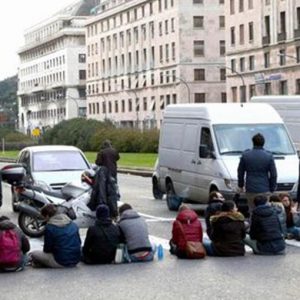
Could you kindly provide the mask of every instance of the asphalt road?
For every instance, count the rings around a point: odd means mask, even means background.
[[[93,266],[88,266],[81,264],[72,269],[55,270],[35,269],[28,267],[23,272],[7,274],[0,274],[0,300],[27,299],[73,299],[144,299],[264,299],[299,299],[300,249],[297,241],[295,246],[288,246],[286,256],[255,256],[249,250],[245,257],[227,258],[208,258],[196,261],[180,260],[170,255],[167,250],[167,242],[170,237],[172,221],[176,214],[168,211],[164,200],[154,200],[151,194],[151,178],[120,174],[119,179],[122,202],[128,202],[145,217],[148,223],[150,235],[153,241],[162,243],[165,249],[163,261],[156,260],[152,263]],[[0,213],[10,215],[15,221],[17,215],[11,212],[10,203],[10,195],[8,186],[3,185],[4,195],[4,205],[1,209]],[[41,240],[32,241],[33,248],[39,248],[42,244]],[[84,239],[85,230],[81,230],[81,234]]]

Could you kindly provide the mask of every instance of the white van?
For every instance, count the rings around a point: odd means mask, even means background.
[[[286,95],[271,95],[267,96],[256,96],[251,98],[250,103],[265,103],[269,104],[277,111],[284,122],[288,130],[297,150],[298,150],[300,154],[300,95],[292,95],[294,96]]]
[[[237,186],[237,170],[241,154],[244,150],[252,148],[252,137],[259,132],[265,136],[265,149],[273,152],[278,174],[277,191],[290,192],[293,197],[296,193],[298,177],[298,157],[284,123],[272,106],[264,104],[245,103],[241,104],[235,103],[218,103],[214,104],[190,104],[170,105],[166,108],[160,134],[158,161],[152,178],[154,198],[161,198],[165,192],[167,196],[167,205],[170,210],[177,210],[181,201],[193,201],[204,204],[208,201],[209,192],[218,190],[228,199],[232,199],[236,192]]]

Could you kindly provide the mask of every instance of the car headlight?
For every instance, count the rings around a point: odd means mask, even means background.
[[[238,188],[238,182],[237,180],[233,180],[225,178],[224,181],[225,184],[228,189],[236,191]]]

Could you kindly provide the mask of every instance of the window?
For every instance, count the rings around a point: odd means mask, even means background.
[[[269,83],[265,83],[264,86],[264,95],[271,95],[271,83],[267,82]]]
[[[237,87],[231,87],[232,100],[233,102],[237,102]]]
[[[225,0],[219,0],[219,4],[224,4],[225,2]]]
[[[221,29],[225,28],[225,16],[219,16],[219,28],[223,28]]]
[[[194,69],[194,80],[197,81],[204,81],[205,79],[205,69]]]
[[[280,87],[279,94],[283,95],[287,95],[288,93],[288,89],[287,82],[285,79],[284,81],[280,81]]]
[[[254,37],[253,22],[251,22],[248,24],[249,28],[249,42],[252,42],[254,38]]]
[[[147,111],[147,99],[145,96],[143,99],[143,110],[146,111]]]
[[[254,83],[253,85],[249,85],[249,97],[251,100],[252,97],[256,95],[256,88]]]
[[[296,79],[296,94],[299,95],[300,93],[300,79]]]
[[[226,79],[226,72],[225,68],[221,68],[220,71],[220,79],[221,81],[225,81]]]
[[[195,93],[194,96],[194,102],[197,103],[205,103],[205,93]]]
[[[249,70],[254,70],[255,68],[255,58],[252,54],[252,56],[249,56]]]
[[[220,44],[219,48],[220,46],[220,56],[225,56],[225,51],[226,53],[225,46],[225,40],[222,40],[218,43]]]
[[[176,53],[175,42],[172,42],[171,46],[172,48],[172,60],[176,60]]]
[[[248,9],[253,9],[253,0],[248,0]]]
[[[240,71],[243,72],[245,71],[245,58],[243,57],[241,58],[240,59]]]
[[[195,28],[199,28],[203,29],[204,27],[204,17],[202,16],[194,16],[193,19],[193,27]]]
[[[244,0],[239,0],[239,12],[243,12],[244,10]]]
[[[203,0],[193,0],[193,4],[203,4]]]
[[[300,29],[300,7],[297,7],[297,29]]]
[[[296,60],[298,64],[300,61],[300,47],[298,47],[300,46],[296,47]]]
[[[222,92],[221,95],[221,103],[227,103],[227,96],[226,92]]]
[[[79,53],[78,58],[79,63],[85,63],[86,61],[86,55],[84,54],[80,54]]]
[[[169,46],[167,43],[165,46],[165,54],[166,56],[165,57],[167,63],[169,60]]]
[[[171,18],[171,31],[174,32],[175,32],[175,19],[173,18]]]
[[[235,59],[231,59],[231,72],[235,72],[236,70],[236,60]]]
[[[230,30],[231,41],[231,45],[235,45],[235,27],[231,27]]]
[[[269,52],[265,52],[264,55],[264,66],[265,68],[269,68],[270,66],[270,53]]]
[[[286,33],[286,16],[285,12],[280,12],[280,25],[281,33]]]
[[[243,43],[244,45],[244,26],[242,23],[239,27],[240,41],[241,46]]]
[[[282,66],[286,64],[286,56],[285,49],[280,49],[279,52],[279,64]]]
[[[204,41],[202,40],[198,40],[194,41],[194,56],[204,56]]]
[[[169,27],[168,24],[168,20],[165,20],[165,34],[167,35],[169,30],[168,27]]]
[[[159,49],[160,59],[161,64],[163,61],[163,47],[164,46],[160,45]]]
[[[162,36],[162,22],[159,22],[159,35]]]
[[[235,0],[230,0],[230,13],[231,15],[235,13]]]

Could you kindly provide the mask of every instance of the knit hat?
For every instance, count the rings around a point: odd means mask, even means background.
[[[97,208],[96,211],[96,215],[97,219],[105,219],[109,218],[110,214],[109,208],[108,206],[104,204],[100,204]]]

